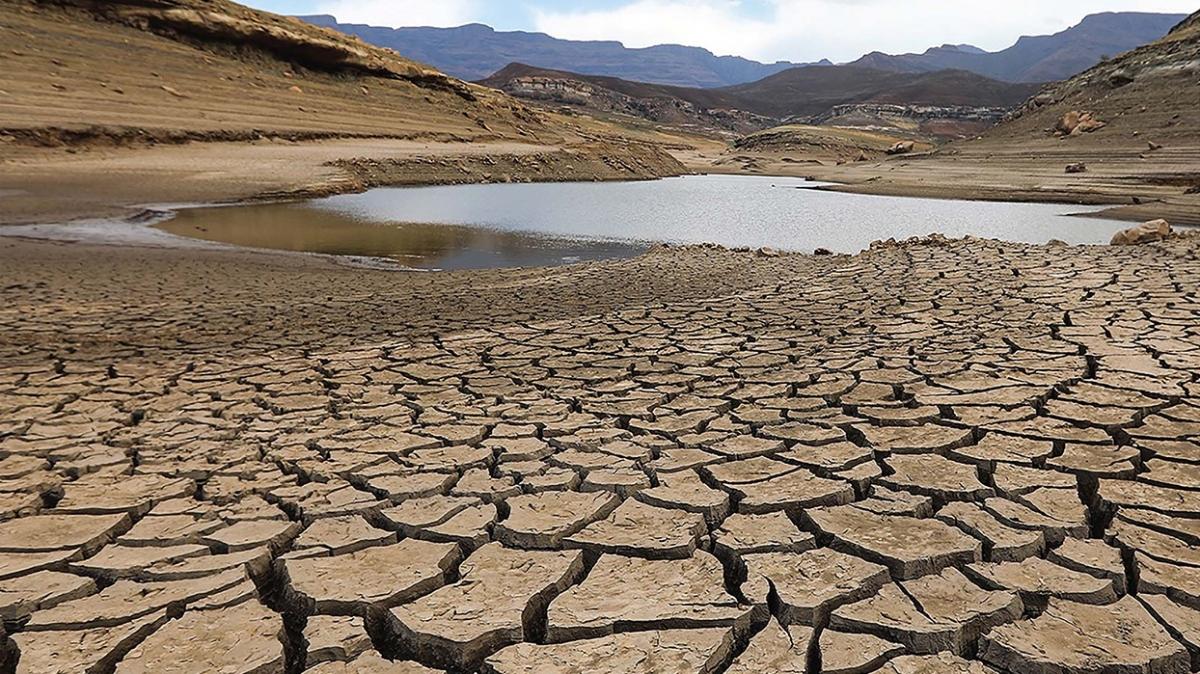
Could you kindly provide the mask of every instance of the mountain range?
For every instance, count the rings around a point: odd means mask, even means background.
[[[946,45],[929,49],[921,54],[888,55],[875,51],[855,61],[854,65],[901,72],[929,72],[950,68],[970,71],[995,79],[1013,82],[1050,82],[1066,79],[1087,69],[1106,59],[1159,39],[1188,16],[1180,14],[1160,14],[1131,12],[1113,13],[1090,14],[1076,26],[1052,35],[1020,38],[1012,47],[996,52],[986,52],[968,45]]]
[[[333,15],[301,16],[306,21],[356,36],[371,44],[394,49],[409,58],[429,64],[450,75],[466,80],[481,80],[514,62],[592,75],[607,75],[635,81],[691,87],[717,87],[753,81],[802,64],[787,62],[767,64],[735,56],[718,56],[703,48],[674,45],[663,45],[634,49],[615,41],[577,41],[557,39],[542,33],[497,31],[486,25],[470,24],[453,28],[406,27],[391,28],[339,23]]]
[[[497,31],[485,25],[472,24],[454,28],[390,28],[340,23],[331,15],[301,16],[308,22],[354,35],[372,44],[393,49],[404,56],[433,66],[450,75],[469,80],[482,80],[514,62],[543,68],[657,84],[704,88],[726,87],[754,82],[803,65],[832,65],[827,61],[811,64],[785,62],[763,63],[735,56],[718,56],[703,48],[672,45],[633,49],[614,41],[564,41],[541,33]],[[1075,26],[1053,35],[1021,37],[1011,48],[991,53],[970,45],[943,45],[918,54],[888,55],[875,51],[850,64],[885,71],[918,73],[949,69],[963,70],[1009,82],[1044,82],[1062,80],[1120,53],[1161,38],[1187,15],[1126,12],[1089,15]]]

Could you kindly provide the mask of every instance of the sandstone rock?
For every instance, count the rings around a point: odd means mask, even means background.
[[[1165,240],[1171,235],[1173,231],[1169,223],[1161,218],[1143,223],[1135,227],[1123,230],[1114,235],[1110,245],[1119,246],[1126,246],[1137,245]]]
[[[1105,127],[1106,123],[1099,120],[1091,112],[1072,110],[1064,114],[1057,123],[1055,129],[1059,135],[1077,136],[1083,133],[1090,133]]]
[[[899,141],[891,146],[886,152],[889,155],[897,155],[906,154],[912,152],[915,145],[913,141]]]

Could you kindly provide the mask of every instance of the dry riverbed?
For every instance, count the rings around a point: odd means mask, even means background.
[[[878,246],[857,256],[764,255],[709,248],[657,249],[638,258],[545,269],[416,274],[345,268],[322,258],[237,251],[154,249],[0,240],[0,610],[8,635],[0,652],[21,671],[430,672],[639,671],[668,656],[672,672],[802,670],[817,656],[827,671],[1189,671],[1199,610],[1195,522],[1200,515],[1200,297],[1200,240],[1184,237],[1130,249],[933,240]]]

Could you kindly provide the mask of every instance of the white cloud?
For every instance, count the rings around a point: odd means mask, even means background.
[[[1005,49],[1023,34],[1047,34],[1075,25],[1086,14],[1104,11],[1140,11],[1188,13],[1195,11],[1194,0],[1005,0],[1001,2],[926,0],[769,0],[771,10],[766,18],[748,18],[737,0],[637,0],[606,10],[538,10],[534,12],[535,29],[566,39],[617,39],[634,48],[666,43],[703,46],[719,54],[735,54],[762,60],[808,61],[824,58],[847,62],[873,49],[893,53],[919,51],[943,43],[970,43],[989,50]]]
[[[452,27],[470,23],[478,16],[479,5],[475,0],[328,0],[318,4],[317,13],[334,15],[340,21],[346,23],[357,23],[391,27],[412,26]]]

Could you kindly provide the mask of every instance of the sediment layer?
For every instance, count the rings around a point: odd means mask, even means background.
[[[972,239],[879,244],[857,256],[764,255],[705,247],[660,248],[635,259],[545,269],[423,274],[352,269],[305,256],[93,247],[7,240],[0,243],[0,408],[0,611],[7,634],[0,655],[23,671],[429,672],[646,671],[1029,672],[1187,672],[1197,652],[1200,428],[1200,240],[1178,236],[1160,244],[1121,248],[1018,245]]]

